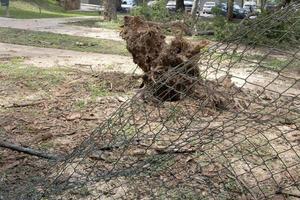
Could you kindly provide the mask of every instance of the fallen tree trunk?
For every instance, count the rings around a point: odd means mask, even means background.
[[[181,35],[192,36],[192,31],[190,27],[183,21],[173,21],[164,23],[148,21],[146,23],[153,25],[157,25],[158,26],[162,29],[169,29],[171,30],[173,34],[177,35]]]
[[[55,160],[60,160],[64,159],[60,156],[59,156],[49,153],[38,150],[33,149],[31,148],[19,146],[15,144],[4,141],[0,141],[0,147],[2,147],[16,151],[35,156],[46,159]]]

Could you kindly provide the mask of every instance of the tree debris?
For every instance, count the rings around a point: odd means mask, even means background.
[[[190,89],[195,81],[193,78],[197,78],[199,75],[199,68],[196,66],[197,58],[191,59],[195,62],[190,62],[188,61],[200,52],[208,43],[207,41],[203,41],[197,44],[193,44],[185,40],[181,37],[177,37],[168,44],[166,42],[160,26],[152,23],[148,23],[139,17],[132,17],[126,16],[124,19],[124,26],[120,36],[127,42],[127,48],[132,55],[134,61],[144,72],[143,82],[142,86],[146,88],[159,88],[155,91],[152,91],[152,95],[159,100],[166,101],[176,101],[181,99],[181,93]],[[170,73],[175,67],[174,76],[169,77]],[[167,72],[168,72],[168,77],[163,77],[161,76]],[[185,72],[183,74],[179,73],[181,71]]]
[[[138,96],[144,99],[148,99],[156,101],[176,101],[181,100],[186,96],[197,96],[198,99],[209,99],[208,106],[215,108],[223,108],[234,102],[231,97],[233,86],[229,74],[223,82],[217,81],[211,81],[205,80],[200,77],[200,70],[198,66],[199,57],[201,52],[209,43],[205,40],[201,41],[197,43],[188,41],[179,36],[175,37],[169,44],[165,41],[165,37],[160,26],[154,23],[144,21],[141,17],[135,17],[125,16],[123,29],[120,34],[122,38],[126,41],[128,51],[133,55],[133,60],[144,72],[143,80]]]
[[[49,153],[38,150],[33,149],[26,147],[19,146],[15,144],[10,143],[6,141],[0,141],[0,147],[8,148],[9,149],[20,152],[31,155],[47,159],[54,160],[62,160],[62,157]]]

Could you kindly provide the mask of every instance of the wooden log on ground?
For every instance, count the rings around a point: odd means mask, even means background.
[[[63,158],[63,157],[49,153],[38,150],[32,149],[33,148],[24,147],[11,143],[10,143],[6,141],[0,141],[0,147],[6,148],[15,151],[20,152],[31,155],[46,159],[53,160],[62,160]]]

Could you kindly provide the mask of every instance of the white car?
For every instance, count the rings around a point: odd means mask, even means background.
[[[156,4],[158,2],[156,1],[150,1],[146,4],[151,7],[152,6]]]
[[[214,2],[206,2],[203,7],[203,13],[207,13],[211,14],[212,12],[212,8],[216,6],[216,3]]]
[[[123,0],[121,6],[124,11],[128,12],[133,9],[136,5],[136,4],[135,0]]]
[[[257,12],[257,5],[255,0],[246,0],[244,3],[243,10],[244,8],[247,12],[248,13],[253,13]]]

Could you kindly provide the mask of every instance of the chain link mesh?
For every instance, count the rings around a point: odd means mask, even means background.
[[[300,193],[300,78],[296,71],[300,66],[299,31],[300,22],[299,3],[295,3],[267,17],[245,22],[239,27],[234,35],[222,42],[216,43],[187,62],[169,71],[162,76],[159,82],[147,91],[148,95],[156,93],[163,87],[180,93],[182,100],[173,102],[145,102],[136,95],[118,108],[111,117],[98,128],[64,160],[50,166],[46,175],[29,179],[28,184],[16,185],[10,189],[23,192],[9,192],[6,199],[182,199],[299,199]],[[179,90],[173,85],[168,85],[168,81],[179,74],[182,79],[189,79],[196,87],[196,94],[190,92],[191,87]],[[199,78],[191,78],[184,67],[197,60],[201,73]],[[271,34],[277,37],[269,44],[261,45],[260,39]],[[285,49],[277,47],[288,39],[289,47]],[[287,29],[279,29],[283,24]]]

